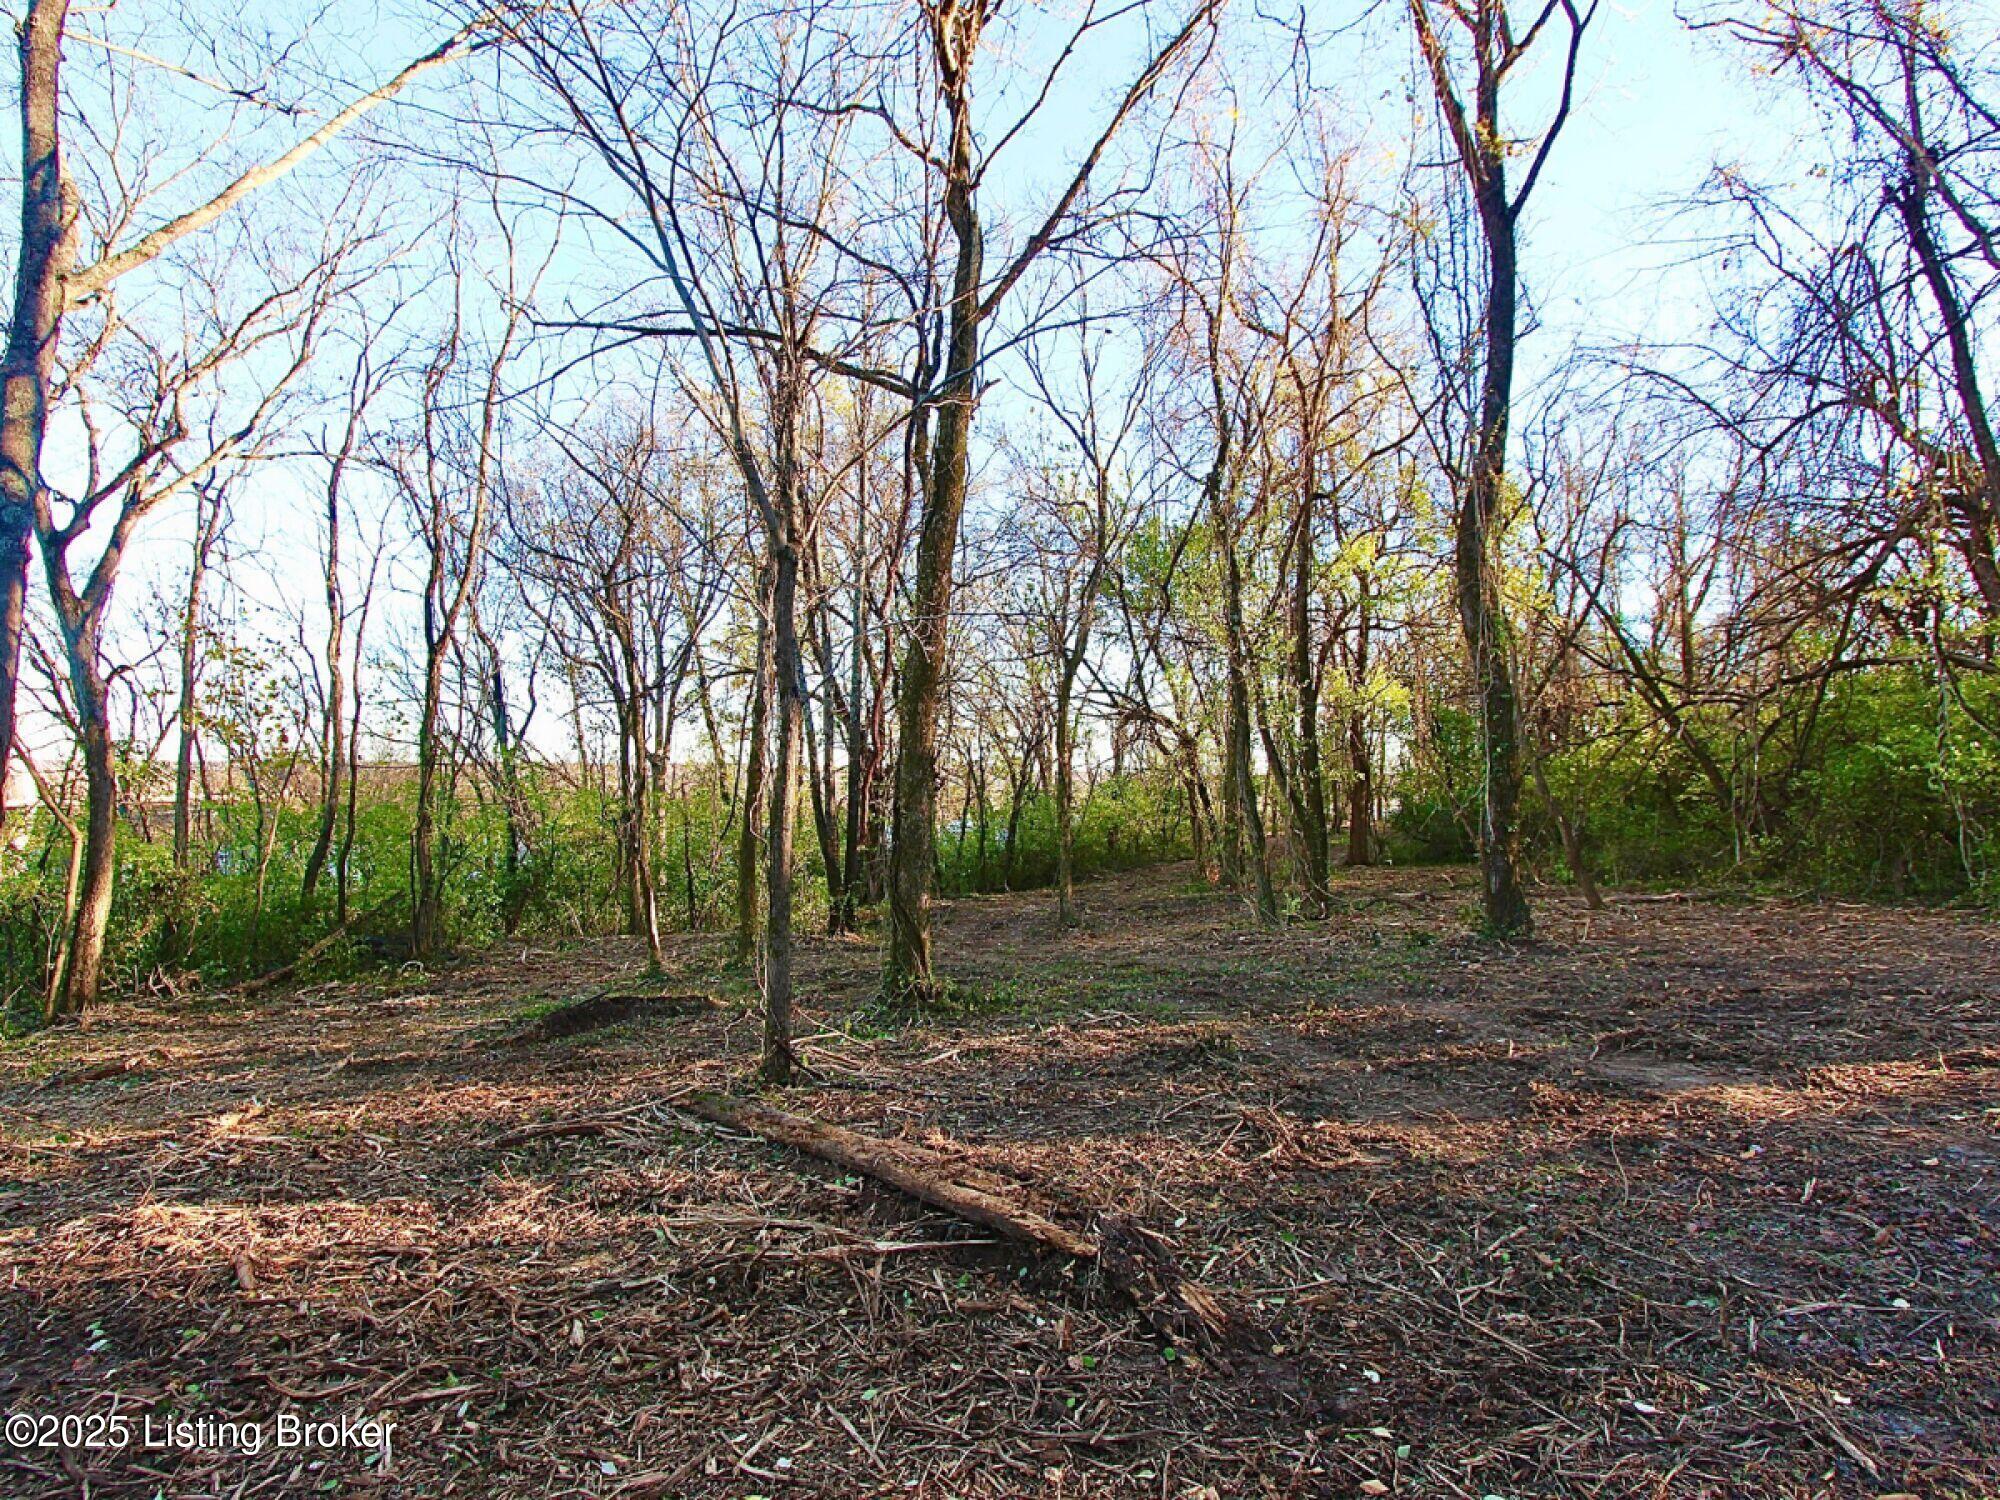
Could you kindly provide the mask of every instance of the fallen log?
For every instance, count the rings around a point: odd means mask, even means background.
[[[249,996],[260,993],[293,977],[299,970],[319,957],[356,927],[365,924],[387,909],[391,902],[385,901],[351,917],[331,930],[305,949],[293,960],[257,976],[226,987],[221,993]]]
[[[143,1071],[155,1062],[162,1060],[161,1055],[148,1051],[101,1063],[84,1066],[51,1074],[41,1084],[44,1089],[101,1081]]]
[[[718,1124],[749,1132],[884,1183],[925,1203],[1014,1241],[1049,1249],[1074,1259],[1090,1261],[1097,1257],[1096,1243],[1025,1206],[1006,1201],[991,1190],[992,1178],[977,1186],[965,1180],[969,1175],[936,1153],[908,1142],[888,1142],[754,1101],[700,1091],[678,1101],[676,1107]]]
[[[675,1107],[725,1127],[745,1131],[880,1182],[1004,1238],[1096,1267],[1107,1284],[1131,1301],[1154,1331],[1171,1343],[1199,1349],[1226,1372],[1233,1356],[1267,1360],[1271,1351],[1269,1338],[1248,1312],[1181,1273],[1167,1240],[1124,1216],[1107,1212],[1096,1214],[1089,1234],[1067,1227],[1008,1194],[1009,1185],[988,1174],[968,1169],[931,1149],[912,1142],[883,1140],[754,1101],[713,1092],[696,1092],[675,1101]]]
[[[631,993],[603,993],[568,1002],[543,1013],[515,1039],[528,1042],[558,1040],[643,1017],[708,1015],[723,1009],[718,999],[705,993],[663,994]]]
[[[549,1138],[566,1137],[601,1136],[612,1128],[615,1122],[609,1119],[594,1118],[542,1123],[510,1130],[495,1136],[486,1143],[489,1148],[507,1148]]]

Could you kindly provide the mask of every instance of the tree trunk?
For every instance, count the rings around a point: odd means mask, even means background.
[[[64,892],[58,939],[47,974],[43,1002],[45,1019],[53,1020],[59,1015],[71,948],[76,929],[75,921],[82,880],[86,842],[85,833],[65,816],[59,819],[69,839],[69,853],[66,861]]]
[[[816,615],[819,655],[823,673],[821,724],[817,734],[809,711],[802,715],[805,738],[807,775],[828,900],[828,931],[841,932],[840,914],[847,903],[843,883],[843,867],[835,809],[836,785],[833,766],[834,706],[833,676],[836,669],[823,607]]]
[[[219,488],[196,485],[196,527],[180,629],[178,732],[172,832],[173,869],[185,880],[192,864],[193,812],[200,725],[198,694],[199,678],[200,613],[209,559],[222,528],[223,494]],[[161,947],[164,960],[177,963],[186,957],[191,934],[188,923],[190,891],[184,885],[175,894],[164,917]]]
[[[1241,577],[1233,525],[1218,524],[1217,537],[1224,550],[1225,629],[1227,636],[1227,729],[1231,783],[1228,802],[1235,807],[1244,844],[1242,856],[1248,868],[1257,920],[1267,926],[1278,922],[1278,910],[1270,874],[1267,846],[1252,764],[1252,730],[1247,655],[1245,648]],[[1218,521],[1223,521],[1220,498],[1213,496]]]
[[[1350,690],[1355,700],[1349,714],[1347,735],[1349,764],[1347,865],[1364,867],[1374,861],[1374,790],[1369,725],[1365,706],[1371,647],[1372,622],[1367,584],[1364,578],[1357,617],[1355,643],[1350,663]]]
[[[178,713],[179,739],[177,750],[172,846],[174,868],[184,874],[191,859],[193,791],[196,745],[199,728],[199,714],[197,698],[199,630],[199,617],[208,551],[202,544],[204,532],[198,528],[197,541],[191,563],[180,631],[180,675]]]
[[[935,42],[943,75],[951,134],[943,203],[956,246],[943,377],[936,400],[936,429],[930,450],[918,544],[908,643],[902,671],[889,894],[890,915],[883,990],[893,999],[924,998],[934,993],[930,909],[934,857],[937,739],[950,627],[954,561],[969,479],[968,442],[977,395],[984,234],[974,198],[977,175],[972,128],[969,68],[978,45],[981,8],[967,6],[957,16],[949,38],[942,18]]]
[[[344,762],[344,609],[339,571],[340,564],[339,491],[347,451],[342,451],[332,465],[325,493],[328,542],[324,562],[324,597],[329,620],[326,641],[327,681],[324,762],[319,828],[302,874],[301,903],[310,906],[331,849],[343,796]],[[353,442],[354,424],[349,423],[349,446]]]
[[[802,667],[796,616],[798,558],[795,533],[773,541],[771,601],[774,681],[778,711],[769,802],[766,885],[768,910],[763,971],[764,1017],[762,1076],[773,1084],[789,1083],[795,1064],[791,1035],[793,999],[792,954],[793,849],[796,817],[795,785],[804,712],[801,684]],[[781,504],[788,529],[793,524],[795,499],[783,492],[791,483],[781,475]]]
[[[73,259],[72,209],[64,202],[67,186],[61,159],[59,70],[69,0],[32,0],[18,28],[21,125],[21,231],[16,257],[13,309],[0,377],[0,745],[12,752],[36,499],[41,487],[41,454],[47,426],[51,378],[64,300],[63,279]],[[5,819],[4,787],[0,787],[0,822]]]
[[[1943,323],[1954,389],[1970,443],[1972,460],[1954,502],[1966,519],[1959,547],[1980,594],[1987,619],[2000,618],[2000,562],[1995,549],[2000,540],[2000,450],[1981,380],[1973,323],[1932,230],[1928,213],[1934,172],[1918,153],[1911,152],[1903,189],[1891,195],[1906,228],[1925,283]]]
[[[1313,915],[1324,916],[1330,908],[1330,837],[1319,733],[1319,682],[1312,636],[1310,604],[1314,555],[1313,496],[1312,474],[1309,466],[1294,540],[1294,567],[1291,606],[1292,647],[1291,664],[1297,712],[1298,747],[1295,774],[1303,826],[1301,830],[1308,901]]]
[[[1491,532],[1503,498],[1515,352],[1518,291],[1514,223],[1506,202],[1504,183],[1489,178],[1478,194],[1490,258],[1480,422],[1472,471],[1459,508],[1455,553],[1458,602],[1478,696],[1485,763],[1480,859],[1485,927],[1492,936],[1518,939],[1532,935],[1532,917],[1517,872],[1518,811],[1521,783],[1516,692],[1508,656],[1508,633],[1497,580],[1497,540]]]
[[[645,938],[650,969],[656,973],[664,969],[664,952],[658,918],[652,844],[652,781],[644,719],[644,701],[635,676],[628,680],[629,699],[625,707],[622,755],[628,762],[623,828],[628,876],[627,899],[627,932]],[[636,653],[631,654],[631,665],[636,668]]]
[[[863,685],[866,630],[862,606],[864,589],[858,584],[854,592],[854,637],[851,647],[845,728],[847,761],[842,888],[842,898],[828,919],[830,932],[850,932],[856,928],[860,890],[866,878],[863,862],[869,807],[874,798],[874,754],[870,751],[861,703]]]
[[[502,931],[508,937],[516,936],[524,916],[529,893],[523,876],[522,857],[525,841],[522,825],[518,758],[512,728],[503,663],[496,645],[482,630],[481,637],[491,660],[490,705],[495,742],[496,768],[504,817],[502,865]]]
[[[770,616],[773,606],[774,572],[769,561],[760,572],[756,658],[744,757],[744,780],[740,814],[737,872],[735,961],[746,966],[756,957],[758,938],[757,885],[758,830],[763,808],[768,713],[773,652]]]
[[[1374,797],[1370,741],[1366,713],[1358,707],[1348,715],[1348,751],[1350,763],[1349,797],[1346,864],[1356,867],[1371,865],[1374,860]]]
[[[99,997],[115,880],[115,849],[118,790],[114,745],[109,722],[108,688],[97,660],[97,641],[94,626],[65,633],[86,773],[86,820],[84,850],[69,954],[57,1010],[62,1016],[81,1016]]]
[[[412,907],[411,956],[421,962],[435,956],[445,942],[442,879],[438,866],[437,829],[441,774],[438,721],[441,707],[444,654],[442,643],[434,640],[429,650],[418,734],[418,765],[417,796],[412,841]]]
[[[1222,756],[1219,819],[1216,842],[1217,871],[1220,882],[1226,889],[1241,890],[1246,883],[1241,806],[1236,793],[1238,784],[1237,757],[1238,746],[1234,728],[1233,700],[1226,689],[1222,723],[1219,732]]]
[[[1070,718],[1073,676],[1066,671],[1057,684],[1055,739],[1055,794],[1057,821],[1057,900],[1059,924],[1066,929],[1078,924],[1074,901],[1073,762],[1073,735]]]
[[[1605,903],[1588,862],[1586,841],[1581,820],[1570,813],[1556,797],[1547,778],[1542,758],[1538,755],[1532,760],[1532,771],[1536,786],[1558,828],[1566,862],[1589,911],[1603,910]]]
[[[374,577],[372,573],[359,606],[353,647],[354,675],[350,694],[352,702],[347,737],[346,792],[339,849],[335,860],[336,928],[346,928],[350,917],[349,905],[352,881],[352,854],[357,832],[358,790],[363,693],[360,673],[367,621],[373,601]]]

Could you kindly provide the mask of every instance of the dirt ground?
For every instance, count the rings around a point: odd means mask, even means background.
[[[639,988],[642,953],[628,940],[493,949],[451,966],[257,996],[128,1003],[0,1052],[0,1412],[269,1422],[281,1410],[394,1421],[381,1446],[0,1446],[0,1495],[907,1496],[1995,1496],[2000,1484],[2000,927],[1963,914],[1811,903],[1625,897],[1593,916],[1564,891],[1539,892],[1543,940],[1504,951],[1465,938],[1473,894],[1465,871],[1345,872],[1334,916],[1264,933],[1181,866],[1086,886],[1082,930],[1060,933],[1045,893],[959,902],[942,913],[939,950],[954,1002],[915,1021],[871,1009],[872,943],[813,939],[802,961],[813,1082],[785,1094],[786,1108],[945,1151],[1074,1225],[1115,1208],[1170,1239],[1181,1266],[1261,1319],[1274,1353],[1252,1373],[1167,1344],[1090,1272],[1040,1259],[889,1191],[673,1108],[691,1086],[738,1083],[754,1060],[758,1026],[717,937],[678,938],[667,990],[720,995],[721,1010],[657,1007],[566,1035],[550,1004]]]

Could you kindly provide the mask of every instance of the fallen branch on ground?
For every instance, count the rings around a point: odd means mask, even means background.
[[[648,1101],[601,1114],[554,1121],[543,1121],[511,1129],[493,1137],[485,1143],[490,1148],[504,1148],[549,1138],[602,1136],[654,1109],[657,1101]]]
[[[1200,1349],[1226,1372],[1233,1356],[1269,1357],[1269,1338],[1247,1312],[1180,1273],[1168,1240],[1124,1216],[1106,1212],[1096,1215],[1092,1233],[1079,1233],[1019,1201],[1011,1185],[988,1174],[969,1169],[928,1148],[910,1142],[883,1140],[757,1102],[711,1092],[696,1092],[676,1101],[676,1107],[716,1124],[748,1132],[873,1179],[1007,1239],[1096,1266],[1107,1283],[1133,1302],[1149,1326],[1172,1343]]]
[[[608,1119],[592,1118],[574,1120],[549,1122],[507,1131],[494,1137],[486,1143],[489,1148],[506,1148],[548,1138],[565,1137],[601,1136],[616,1122]]]
[[[42,1083],[43,1089],[100,1081],[141,1071],[165,1059],[168,1054],[145,1051],[115,1060],[52,1073]]]
[[[352,916],[309,946],[291,961],[263,974],[226,988],[224,992],[239,995],[252,995],[283,982],[325,952],[357,926],[367,922],[388,908],[391,903],[386,901]]]

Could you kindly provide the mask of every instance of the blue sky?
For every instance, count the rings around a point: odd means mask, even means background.
[[[1714,162],[1721,161],[1763,178],[1796,171],[1817,156],[1810,123],[1785,82],[1755,77],[1746,56],[1715,33],[1693,33],[1662,0],[1613,5],[1606,0],[1588,39],[1580,72],[1585,84],[1574,116],[1547,171],[1528,222],[1524,275],[1552,334],[1572,327],[1593,343],[1671,336],[1703,313],[1696,276],[1667,269],[1686,254],[1691,223],[1675,220],[1671,207],[1698,188]]]
[[[1524,375],[1562,357],[1574,343],[1611,344],[1642,336],[1669,338],[1687,334],[1706,310],[1699,272],[1672,264],[1685,255],[1687,224],[1670,213],[1720,158],[1761,177],[1801,170],[1817,153],[1800,145],[1813,133],[1787,87],[1755,78],[1745,57],[1719,37],[1696,35],[1660,0],[1604,1],[1585,45],[1575,115],[1553,155],[1524,226],[1523,278],[1542,325],[1524,350]],[[1352,133],[1392,150],[1408,132],[1410,50],[1407,19],[1398,0],[1389,0],[1358,26],[1338,28],[1355,10],[1315,0],[1309,24],[1333,28],[1314,56],[1315,77],[1354,117]],[[266,501],[238,527],[242,546],[266,553],[271,586],[290,592],[284,579],[310,580],[313,525],[303,485],[294,514],[282,481],[265,488]],[[356,42],[351,51],[323,42],[320,57],[357,80],[379,80],[441,31],[434,22],[361,26],[372,7],[336,7],[331,17]],[[1074,161],[1075,137],[1056,134],[1051,148],[1024,136],[1006,172],[996,173],[994,219],[1021,222]],[[1078,69],[1058,110],[1057,130],[1073,127],[1072,107],[1099,119],[1104,95],[1122,85],[1127,68],[1100,62]],[[188,518],[170,507],[152,519],[150,553],[177,568]],[[1550,82],[1545,69],[1522,80],[1524,99],[1512,122],[1526,129]],[[143,603],[145,559],[139,558],[120,591],[127,611]],[[1001,118],[1009,89],[1003,54],[984,102]],[[999,265],[1012,237],[1002,232],[989,250],[989,270]],[[12,111],[0,131],[0,144],[17,158]],[[294,23],[278,5],[268,18],[275,33]],[[1272,110],[1285,102],[1275,95],[1244,106]],[[420,125],[422,117],[405,110],[399,129]],[[186,138],[199,139],[198,122],[189,121]],[[1051,31],[1024,45],[1034,53]],[[320,169],[337,169],[338,157],[330,154]],[[87,13],[78,25],[105,24]]]

